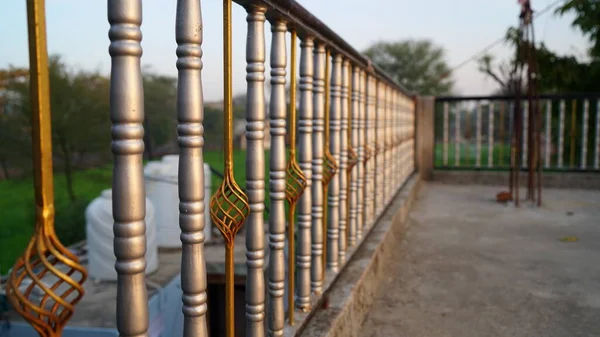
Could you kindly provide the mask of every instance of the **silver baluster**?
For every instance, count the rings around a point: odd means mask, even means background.
[[[594,169],[597,169],[596,170],[600,168],[600,99],[597,99],[596,104],[596,115],[595,136],[595,148]]]
[[[385,120],[384,126],[385,128],[384,136],[385,140],[385,147],[384,145],[385,152],[384,159],[385,180],[386,182],[391,179],[390,164],[391,160],[390,145],[391,133],[392,129],[390,126],[390,118],[392,107],[392,88],[386,85]],[[389,203],[391,194],[390,184],[386,183],[384,186],[384,194],[385,192],[384,202],[386,205]]]
[[[340,195],[339,196],[339,264],[344,263],[346,256],[347,239],[346,232],[348,208],[347,164],[348,160],[348,114],[350,106],[348,99],[348,89],[350,73],[349,62],[345,59],[342,64],[341,83],[341,102],[340,117],[341,121],[340,126],[340,155],[338,175]]]
[[[376,154],[376,170],[377,174],[375,175],[376,183],[376,191],[375,196],[376,212],[378,217],[383,208],[383,197],[384,199],[383,188],[384,181],[383,172],[384,167],[383,164],[383,146],[382,142],[383,136],[383,114],[385,106],[384,97],[385,97],[384,84],[381,82],[377,82],[377,98],[376,121]]]
[[[264,29],[266,6],[247,6],[247,20],[248,24],[246,52],[247,71],[246,136],[247,141],[246,166],[246,191],[250,208],[250,212],[246,222],[246,264],[247,268],[246,285],[246,336],[264,336],[264,304],[265,300],[264,281],[264,203],[265,197],[264,174],[264,143],[265,99],[264,87],[265,55],[265,36]]]
[[[489,168],[493,167],[494,139],[494,103],[490,102],[488,109],[489,109],[488,114],[489,114],[488,119],[488,166]]]
[[[522,146],[522,166],[524,167],[528,167],[528,141],[529,117],[528,119],[529,113],[529,102],[525,101],[523,105],[523,112],[522,119],[523,117]]]
[[[269,181],[270,195],[269,232],[269,245],[270,251],[269,255],[268,288],[269,300],[268,323],[268,336],[283,336],[285,318],[284,305],[285,279],[285,258],[284,253],[286,229],[285,197],[286,177],[286,152],[285,145],[286,123],[286,65],[287,61],[286,50],[286,36],[287,26],[285,22],[277,21],[271,24],[272,37],[271,56],[270,62],[271,68],[270,131],[271,138],[270,153],[270,168]]]
[[[560,112],[559,117],[559,135],[558,162],[558,168],[562,168],[563,164],[564,143],[565,121],[565,101],[561,99],[559,108]]]
[[[359,104],[357,126],[357,152],[358,156],[357,173],[357,221],[356,234],[357,240],[361,240],[363,235],[364,221],[364,207],[365,203],[364,196],[364,180],[365,146],[364,148],[365,140],[365,127],[364,129],[365,121],[365,112],[366,96],[365,83],[366,75],[364,71],[360,70],[359,73]]]
[[[365,206],[365,226],[371,226],[373,218],[373,206],[374,198],[373,194],[374,190],[373,185],[374,174],[373,167],[373,147],[374,131],[371,127],[375,124],[373,120],[375,105],[375,92],[373,84],[373,76],[368,76],[367,81],[367,96],[365,120],[365,143],[367,150],[367,155],[365,167]]]
[[[400,121],[400,113],[401,105],[400,96],[398,95],[398,91],[394,90],[394,124],[393,122],[394,130],[394,143],[393,141],[394,150],[392,172],[393,184],[394,192],[392,195],[396,194],[397,189],[398,190],[401,172],[400,171],[400,165],[398,161],[401,158],[399,150],[400,128],[401,130]]]
[[[200,1],[186,0],[177,0],[176,27],[178,83],[177,89],[178,141],[180,150],[178,179],[181,238],[182,244],[181,283],[184,320],[183,333],[185,337],[207,336],[206,314],[207,310],[207,297],[206,288],[207,284],[204,254],[205,201],[203,153],[203,94],[201,73],[203,65],[201,48],[203,32],[197,28],[202,26],[202,19]]]
[[[312,181],[312,142],[311,138],[313,125],[312,121],[313,115],[313,54],[313,37],[303,37],[301,44],[300,79],[300,101],[298,131],[299,131],[299,165],[307,181],[307,185],[299,201],[298,214],[298,244],[296,252],[297,276],[296,302],[296,307],[305,311],[310,310],[310,297],[311,275],[310,271],[311,261],[311,221],[312,199],[311,191]]]
[[[455,114],[454,112],[455,118],[455,166],[458,167],[460,166],[460,153],[462,140],[461,137],[461,131],[460,127],[461,119],[460,107],[455,105]]]
[[[340,163],[340,134],[341,98],[341,70],[342,60],[341,55],[337,54],[332,57],[331,91],[330,132],[329,149],[336,163]],[[338,271],[339,239],[339,193],[339,171],[329,184],[328,197],[327,250],[327,267],[336,273]]]
[[[448,135],[449,127],[449,106],[448,102],[444,102],[443,105],[443,112],[444,116],[443,123],[443,166],[447,166],[448,164],[448,147],[449,133]]]
[[[582,137],[581,169],[584,170],[586,169],[587,151],[588,130],[589,108],[589,102],[586,98],[584,101],[583,111],[582,130],[583,128]]]
[[[323,189],[322,185],[323,173],[323,152],[324,142],[323,138],[324,126],[324,90],[325,68],[325,46],[321,43],[315,43],[314,54],[313,97],[313,122],[312,145],[313,150],[312,157],[312,208],[311,249],[311,291],[318,294],[322,293],[323,273],[322,257],[323,251]]]
[[[143,173],[143,158],[144,145],[143,138],[144,130],[143,126],[144,114],[142,78],[140,64],[142,54],[141,39],[142,5],[141,0],[122,1],[108,0],[109,37],[111,41],[109,51],[111,59],[110,100],[112,147],[114,159],[112,190],[113,195],[112,202],[114,225],[114,251],[116,258],[115,268],[117,272],[117,326],[120,336],[147,336],[148,324],[148,299],[145,281],[146,259],[145,191]]]
[[[545,134],[545,138],[544,163],[544,167],[549,169],[550,165],[550,161],[551,155],[550,157],[551,147],[551,123],[552,105],[552,101],[548,99],[546,106]]]
[[[477,102],[476,111],[476,167],[480,167],[481,165],[481,153],[482,133],[482,107],[480,103],[481,102]]]
[[[352,100],[351,123],[351,145],[355,151],[358,149],[358,139],[359,135],[358,131],[359,125],[360,86],[360,71],[358,67],[353,67],[352,74]],[[356,244],[357,236],[358,195],[357,196],[358,186],[358,169],[359,163],[353,167],[351,172],[350,193],[349,197],[350,199],[350,210],[348,240],[348,245],[351,247]]]

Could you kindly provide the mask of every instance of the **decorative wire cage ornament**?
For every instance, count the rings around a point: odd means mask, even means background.
[[[371,147],[370,147],[367,145],[364,146],[365,153],[364,160],[363,159],[363,164],[368,162],[372,157],[374,152]]]
[[[82,284],[87,278],[86,270],[79,264],[78,258],[60,243],[54,231],[54,214],[38,208],[36,212],[36,230],[26,249],[24,255],[18,258],[10,274],[6,288],[9,300],[13,308],[43,337],[49,337],[60,336],[65,326],[74,313],[74,305],[83,297],[84,291]]]
[[[332,155],[328,149],[326,149],[324,155],[324,161],[323,180],[322,178],[323,185],[327,186],[334,176],[337,171],[338,167],[336,162]]]
[[[13,308],[43,337],[59,337],[67,323],[74,313],[74,306],[84,295],[83,284],[88,276],[85,268],[80,265],[77,257],[60,243],[54,228],[54,204],[51,136],[51,118],[49,92],[48,60],[46,42],[45,8],[44,0],[29,0],[27,4],[30,63],[30,85],[34,93],[31,97],[32,115],[32,135],[34,166],[34,178],[36,209],[35,231],[23,255],[18,258],[10,273],[6,287],[7,296]]]
[[[348,161],[347,165],[348,165],[346,169],[347,169],[348,173],[352,173],[351,172],[353,168],[359,161],[357,154],[351,146],[349,146],[348,149]]]
[[[304,191],[307,185],[307,181],[296,160],[295,157],[290,156],[290,160],[288,162],[286,166],[286,184],[285,195],[286,201],[290,204],[296,204],[299,199]]]
[[[250,211],[247,197],[235,181],[233,177],[233,172],[231,169],[225,171],[223,182],[210,200],[210,213],[211,219],[223,236],[227,244],[232,244],[236,235],[240,230]]]

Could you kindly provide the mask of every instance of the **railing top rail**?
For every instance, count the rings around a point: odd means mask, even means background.
[[[344,56],[355,65],[361,67],[388,85],[411,97],[415,97],[416,93],[409,90],[394,80],[381,69],[375,65],[371,63],[370,59],[355,49],[320,20],[295,0],[233,0],[241,6],[258,5],[263,5],[267,7],[266,17],[271,21],[284,19],[288,24],[290,29],[292,28],[297,32],[299,37],[310,36],[327,45],[333,53],[338,53]]]
[[[469,101],[492,100],[510,100],[515,99],[515,95],[491,95],[487,96],[441,96],[434,98],[439,102],[446,102]],[[591,98],[596,99],[600,98],[600,92],[583,92],[579,93],[564,93],[542,94],[538,95],[539,99],[580,99],[585,98],[589,99]],[[527,97],[525,94],[520,97],[525,100]]]

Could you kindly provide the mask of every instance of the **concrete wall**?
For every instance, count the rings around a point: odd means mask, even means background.
[[[504,186],[508,189],[509,171],[488,171],[458,170],[433,170],[432,179],[438,182],[449,184],[470,185],[487,185]],[[542,174],[542,184],[543,188],[560,188],[583,189],[600,189],[600,173],[592,172],[547,172]],[[521,187],[526,188],[526,173],[520,174]]]
[[[431,180],[433,171],[434,132],[434,108],[435,98],[432,96],[428,96],[424,97],[418,97],[416,101],[416,132],[415,136],[416,140],[416,147],[415,152],[417,170],[422,180]]]

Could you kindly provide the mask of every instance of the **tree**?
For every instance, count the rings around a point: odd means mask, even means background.
[[[576,16],[572,22],[572,26],[579,28],[584,35],[587,36],[591,44],[591,46],[588,52],[591,57],[596,59],[600,58],[600,2],[597,0],[570,0],[557,9],[555,13],[562,16],[566,13],[572,13]]]
[[[76,197],[73,186],[73,172],[76,167],[91,162],[103,161],[108,155],[110,147],[109,104],[109,82],[107,78],[95,72],[77,72],[69,71],[59,56],[51,56],[49,60],[49,73],[53,153],[56,165],[64,171],[66,180],[67,192],[71,201],[75,201]],[[29,79],[10,81],[6,86],[6,91],[11,93],[10,103],[13,115],[11,129],[18,130],[24,136],[0,147],[13,146],[17,145],[30,148],[31,118]],[[32,152],[27,152],[29,159]]]
[[[22,131],[18,127],[23,124],[20,114],[15,114],[10,102],[14,93],[6,89],[8,85],[16,81],[23,81],[29,74],[28,69],[16,68],[10,68],[6,70],[0,70],[0,165],[5,179],[9,179],[10,175],[9,162],[16,162],[20,156],[21,152],[31,152],[31,147],[23,148],[22,144],[27,142],[24,139]],[[14,163],[18,165],[23,163]]]
[[[445,60],[445,53],[442,47],[434,45],[430,40],[407,40],[395,42],[378,42],[369,47],[364,53],[370,58],[373,63],[392,76],[392,78],[405,87],[422,95],[439,95],[448,94],[452,91],[453,85],[453,81],[449,76],[450,70]]]
[[[585,62],[572,55],[559,55],[547,49],[544,43],[540,43],[532,48],[538,64],[538,88],[541,93],[559,93],[600,91],[600,83],[596,80],[600,74],[600,60],[593,60]],[[501,94],[514,95],[520,77],[522,94],[527,90],[526,84],[523,78],[524,74],[518,74],[516,70],[518,65],[527,67],[525,52],[528,46],[525,41],[517,41],[516,28],[510,27],[507,34],[507,42],[514,45],[516,56],[495,66],[493,56],[487,54],[479,59],[479,70],[499,84]]]
[[[144,123],[145,133],[144,137],[145,145],[145,155],[147,159],[154,159],[154,149],[174,142],[177,136],[176,125],[177,121],[176,110],[177,86],[177,80],[175,77],[160,75],[154,73],[147,69],[143,73],[144,101],[144,110],[145,116]]]

